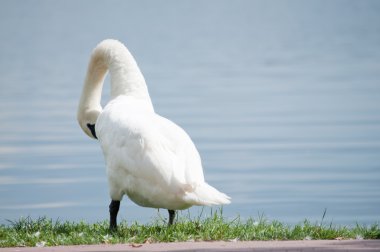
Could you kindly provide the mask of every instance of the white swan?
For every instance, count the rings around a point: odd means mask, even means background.
[[[133,201],[140,206],[156,208],[164,208],[169,210],[169,226],[174,222],[175,210],[186,209],[193,205],[214,205],[230,203],[230,198],[205,182],[200,157],[198,151],[190,138],[184,130],[169,120],[155,113],[144,78],[133,57],[125,46],[120,41],[108,39],[98,44],[92,53],[78,109],[77,118],[82,129],[89,136],[99,140],[105,157],[111,203],[109,207],[110,213],[110,230],[117,227],[116,219],[122,197],[126,194]],[[108,70],[111,80],[111,100],[103,110],[100,104],[103,81]]]

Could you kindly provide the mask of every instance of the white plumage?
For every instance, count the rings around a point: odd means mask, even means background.
[[[162,208],[173,210],[185,209],[193,205],[214,205],[230,203],[230,198],[206,183],[204,178],[200,156],[193,142],[184,130],[171,121],[155,113],[144,78],[139,69],[133,57],[123,44],[115,40],[104,40],[93,50],[78,110],[78,121],[85,133],[91,137],[97,137],[101,145],[106,162],[110,196],[113,201],[120,201],[125,194],[137,204],[145,207]],[[110,72],[111,82],[111,100],[103,110],[100,104],[101,94],[104,78],[108,70]]]

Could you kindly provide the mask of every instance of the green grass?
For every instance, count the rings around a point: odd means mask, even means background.
[[[378,223],[371,226],[357,225],[353,227],[336,226],[331,223],[323,224],[324,214],[320,223],[312,223],[306,220],[296,225],[287,225],[277,221],[268,221],[262,216],[242,221],[239,216],[232,220],[226,220],[222,214],[222,210],[212,212],[208,217],[201,217],[192,218],[188,216],[179,218],[174,226],[168,227],[163,219],[158,219],[149,224],[144,225],[136,223],[130,224],[123,222],[119,223],[118,231],[109,233],[107,221],[90,224],[83,222],[78,223],[57,221],[44,217],[39,219],[23,218],[16,221],[10,221],[9,225],[0,225],[0,247],[31,246],[50,246],[63,245],[128,243],[194,241],[207,241],[222,240],[226,241],[271,240],[338,239],[380,239],[380,228]]]

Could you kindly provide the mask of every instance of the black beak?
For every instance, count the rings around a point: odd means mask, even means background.
[[[93,135],[95,139],[98,139],[96,135],[95,128],[95,124],[89,124],[88,122],[87,126],[90,130],[92,135]]]

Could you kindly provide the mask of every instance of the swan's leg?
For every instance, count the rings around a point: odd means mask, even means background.
[[[168,210],[169,214],[169,219],[168,226],[171,226],[173,224],[175,216],[175,210]]]
[[[117,216],[119,209],[120,205],[120,201],[118,201],[112,200],[109,206],[110,218],[110,230],[113,231],[117,229]]]

